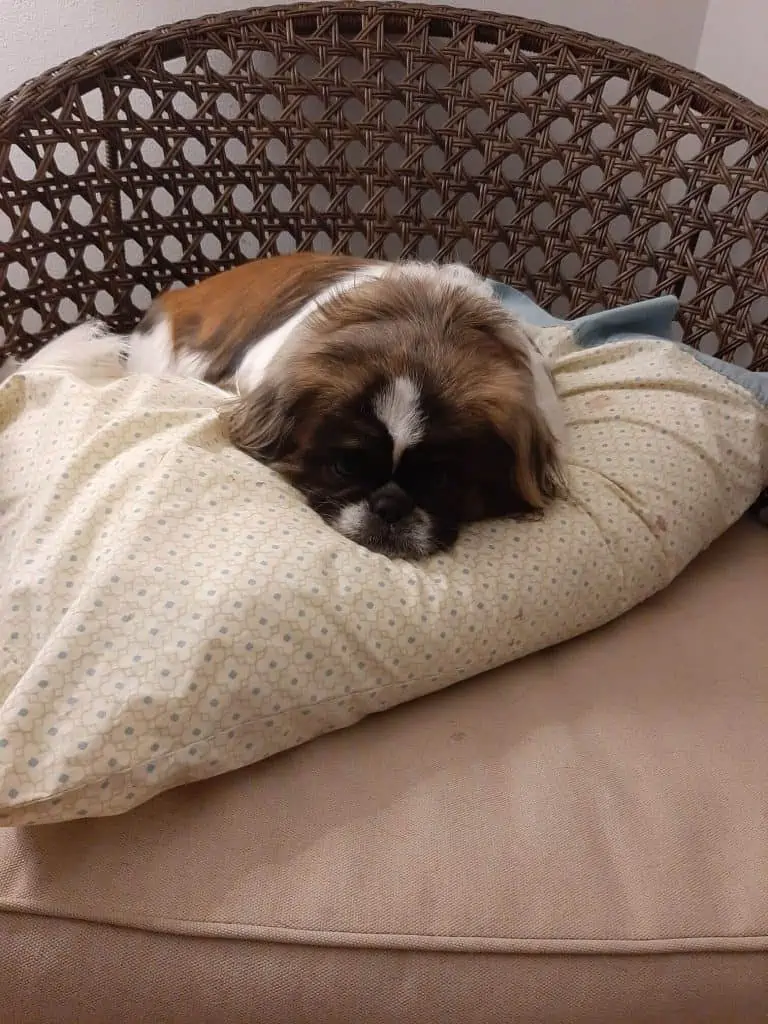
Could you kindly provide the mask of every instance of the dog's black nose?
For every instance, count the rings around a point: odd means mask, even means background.
[[[369,500],[370,507],[373,513],[385,522],[392,525],[406,517],[414,509],[414,503],[410,496],[401,488],[397,484],[390,482],[373,493]]]

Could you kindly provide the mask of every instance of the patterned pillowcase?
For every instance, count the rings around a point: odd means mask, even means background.
[[[573,340],[579,348],[591,348],[624,340],[641,338],[671,341],[675,335],[674,329],[679,306],[677,298],[671,295],[645,300],[630,305],[595,312],[569,322],[559,319],[537,305],[525,294],[510,286],[497,282],[493,283],[497,297],[522,320],[542,328],[567,325],[573,334]],[[693,357],[738,385],[752,392],[759,403],[768,408],[768,371],[754,371],[703,353],[681,344]],[[749,511],[764,525],[768,526],[768,486]]]
[[[677,345],[648,339],[580,349],[570,328],[552,324],[536,330],[537,344],[552,356],[570,427],[569,475],[572,494],[540,521],[482,523],[465,533],[453,553],[416,564],[387,560],[352,544],[325,526],[285,482],[225,443],[209,388],[190,382],[131,378],[97,389],[56,371],[19,372],[0,387],[0,708],[0,825],[32,824],[124,812],[168,788],[234,769],[595,627],[619,615],[663,587],[752,504],[768,476],[768,415],[751,392],[714,372]]]

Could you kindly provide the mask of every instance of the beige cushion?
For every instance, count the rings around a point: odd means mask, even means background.
[[[123,1024],[143,1021],[167,1024],[440,1024],[750,1023],[763,1019],[768,1001],[768,698],[766,689],[768,533],[743,521],[663,593],[608,627],[241,771],[166,794],[127,815],[46,827],[0,830],[1,1005],[8,1024]]]
[[[539,343],[556,356],[556,375],[571,429],[567,455],[571,494],[540,521],[484,523],[465,533],[453,553],[414,565],[379,557],[346,540],[323,524],[289,485],[227,444],[215,410],[222,393],[198,383],[133,377],[102,387],[89,386],[57,371],[24,371],[0,387],[0,530],[6,539],[0,559],[0,825],[35,824],[123,812],[171,787],[231,770],[598,626],[662,588],[747,509],[768,477],[768,412],[755,399],[671,344],[646,340],[575,351],[569,328],[543,331]]]

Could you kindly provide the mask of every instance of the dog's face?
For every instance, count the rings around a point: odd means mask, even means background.
[[[464,523],[493,517],[526,515],[543,509],[558,493],[561,480],[555,441],[537,402],[526,342],[498,304],[457,285],[425,286],[421,280],[396,277],[366,283],[334,298],[308,320],[298,341],[269,368],[268,374],[256,390],[234,401],[226,414],[231,438],[239,447],[284,475],[305,495],[312,508],[343,535],[375,551],[394,557],[420,558],[451,547]]]

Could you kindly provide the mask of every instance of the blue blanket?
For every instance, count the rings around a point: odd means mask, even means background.
[[[565,321],[553,316],[537,305],[527,296],[515,288],[493,281],[495,294],[519,319],[537,326],[568,326],[573,332],[575,342],[581,347],[592,347],[633,338],[655,338],[667,341],[673,341],[672,329],[680,305],[674,296],[663,296]],[[697,360],[753,393],[761,403],[768,407],[768,372],[751,371],[683,345]]]
[[[652,338],[673,342],[673,326],[680,305],[674,296],[663,296],[565,321],[551,315],[518,289],[493,281],[495,294],[520,320],[542,327],[568,326],[572,331],[576,344],[582,347],[592,347],[633,338]],[[752,371],[698,351],[691,347],[678,343],[700,362],[753,394],[759,402],[768,408],[768,372]],[[765,489],[753,510],[761,522],[768,526],[768,489]]]

